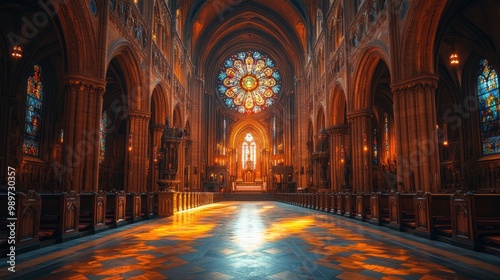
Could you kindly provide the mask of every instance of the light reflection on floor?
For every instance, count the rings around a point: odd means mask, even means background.
[[[274,202],[225,202],[202,207],[198,209],[181,212],[172,217],[150,221],[109,231],[58,245],[62,250],[45,254],[49,247],[19,256],[16,276],[46,279],[331,279],[457,279],[500,275],[500,268],[493,264],[500,263],[500,259],[487,255],[485,261],[460,255],[464,252],[470,255],[475,254],[446,244],[433,247],[432,242],[410,236],[406,233],[399,233],[328,214]],[[5,265],[1,264],[0,279],[5,279]]]

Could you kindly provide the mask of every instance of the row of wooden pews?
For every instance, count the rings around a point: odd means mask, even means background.
[[[68,241],[79,237],[118,227],[150,218],[171,216],[180,211],[192,209],[209,204],[214,203],[214,194],[198,192],[181,193],[173,192],[127,193],[123,191],[117,192],[105,192],[77,193],[73,192],[51,193],[37,193],[32,190],[26,193],[16,192],[16,221],[15,238],[16,253],[21,253],[52,244]],[[0,250],[3,255],[9,247],[8,238],[11,233],[7,227],[8,217],[5,206],[0,218]],[[0,204],[7,205],[8,197],[6,193],[0,193]]]
[[[374,192],[369,194],[345,192],[333,193],[328,192],[308,193],[283,193],[275,194],[275,199],[282,202],[330,213],[367,222],[400,231],[408,232],[421,237],[445,242],[478,251],[484,251],[500,255],[500,194],[480,194],[457,192],[453,194],[433,194],[424,192],[410,193],[393,192],[388,193]]]

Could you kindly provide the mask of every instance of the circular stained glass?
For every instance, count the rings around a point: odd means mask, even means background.
[[[244,113],[248,114],[257,113],[273,105],[278,98],[281,88],[281,76],[273,61],[266,56],[258,52],[249,51],[247,52],[241,52],[228,58],[223,64],[218,75],[218,92],[223,102],[227,107],[240,113]]]

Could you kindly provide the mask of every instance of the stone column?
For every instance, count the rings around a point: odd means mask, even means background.
[[[102,101],[104,90],[105,81],[98,80],[91,77],[77,76],[68,76],[66,79],[66,91],[64,107],[64,138],[63,159],[61,170],[64,179],[63,190],[79,192],[82,191],[97,191],[98,187],[99,165],[99,148],[100,126],[102,111]]]
[[[179,146],[178,151],[178,177],[177,177],[180,182],[178,191],[181,192],[185,192],[186,174],[185,170],[186,166],[185,165],[186,161],[185,157],[186,141],[185,139],[182,139]]]
[[[158,162],[156,161],[157,153],[161,145],[161,137],[166,125],[156,124],[150,127],[150,137],[153,138],[149,140],[150,144],[150,163],[149,168],[150,172],[149,185],[148,183],[150,189],[146,190],[149,192],[159,190],[157,182],[158,178]]]
[[[344,141],[348,133],[348,126],[344,125],[336,125],[328,128],[330,151],[330,169],[332,190],[338,192],[342,191],[342,185],[344,184],[345,150],[346,142]],[[344,159],[342,159],[342,149],[344,149]]]
[[[372,168],[371,151],[373,147],[369,144],[372,143],[372,133],[370,133],[372,128],[371,121],[374,113],[370,110],[360,110],[358,111],[348,113],[348,120],[351,131],[351,146],[352,156],[350,165],[353,176],[352,189],[353,191],[364,192],[371,192],[372,188]],[[350,164],[347,161],[346,164]]]
[[[125,192],[142,192],[146,191],[146,180],[147,148],[149,137],[148,125],[150,118],[150,113],[145,111],[135,110],[128,111],[129,121],[129,132],[128,137],[131,137],[132,142],[127,143],[127,147],[132,146],[132,149],[127,151],[127,161],[126,166],[127,182],[125,188]],[[130,142],[130,139],[126,140]]]
[[[415,78],[392,84],[391,86],[394,93],[394,107],[396,138],[397,164],[397,174],[398,190],[414,191],[419,190],[430,192],[437,192],[439,188],[440,177],[439,168],[438,136],[436,127],[437,121],[436,115],[435,92],[439,78],[433,75],[416,77]]]

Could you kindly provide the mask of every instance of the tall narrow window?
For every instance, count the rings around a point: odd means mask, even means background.
[[[242,165],[244,169],[255,169],[256,158],[256,154],[257,150],[256,143],[254,142],[254,138],[251,133],[248,133],[245,138],[245,140],[242,145]]]
[[[23,148],[23,153],[28,156],[39,157],[40,149],[41,127],[42,109],[44,94],[43,84],[41,80],[41,69],[39,65],[34,65],[34,69],[33,76],[29,77],[27,83],[26,109],[25,110],[25,124]]]
[[[477,91],[480,107],[479,113],[480,115],[480,130],[482,146],[482,154],[485,155],[496,154],[500,153],[500,141],[499,120],[500,103],[497,71],[490,65],[486,59],[480,60],[480,70],[477,82]]]
[[[384,113],[384,131],[385,157],[388,162],[389,159],[390,148],[389,129],[389,118],[387,113]]]
[[[104,111],[102,115],[101,123],[100,128],[100,145],[99,162],[102,163],[103,163],[105,158],[106,144],[106,129],[108,120],[107,115],[107,111]]]

